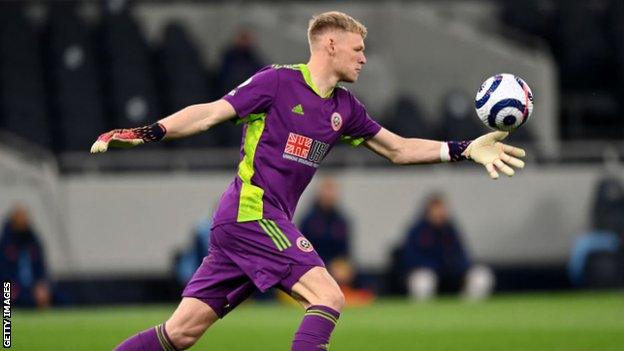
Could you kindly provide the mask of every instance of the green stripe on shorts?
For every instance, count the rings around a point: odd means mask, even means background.
[[[282,240],[282,241],[286,246],[284,247],[288,247],[293,246],[287,237],[281,230],[274,221],[270,220],[267,220],[268,225],[273,228],[278,235]]]
[[[273,230],[269,228],[267,223],[262,219],[258,221],[258,222],[267,235],[270,237],[279,251],[283,251],[286,248],[284,244],[281,242],[273,231]]]

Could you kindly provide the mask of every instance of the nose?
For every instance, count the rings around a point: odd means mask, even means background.
[[[360,58],[359,63],[363,65],[366,64],[367,60],[364,54],[362,54]]]

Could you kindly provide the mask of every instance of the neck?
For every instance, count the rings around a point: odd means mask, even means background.
[[[311,80],[315,86],[323,96],[327,96],[335,87],[339,80],[337,75],[331,70],[328,62],[322,58],[312,55],[307,65],[308,69],[310,72]]]

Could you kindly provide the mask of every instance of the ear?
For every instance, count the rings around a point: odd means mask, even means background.
[[[332,37],[328,37],[327,48],[328,52],[330,56],[334,56],[336,52],[336,40]]]

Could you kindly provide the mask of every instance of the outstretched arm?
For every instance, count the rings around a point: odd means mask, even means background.
[[[440,155],[440,150],[442,146],[442,142],[430,140],[413,138],[404,138],[384,128],[380,128],[382,129],[373,137],[365,141],[364,145],[376,153],[391,161],[392,163],[401,165],[434,163],[441,162]]]
[[[148,142],[152,142],[159,141],[163,139],[174,139],[181,138],[206,131],[213,126],[236,116],[236,112],[230,103],[222,99],[210,103],[191,105],[151,125],[147,126],[129,129],[116,129],[100,135],[91,148],[91,153],[106,152],[109,146],[126,148],[136,146]]]
[[[511,177],[515,172],[512,167],[523,168],[525,163],[516,157],[525,157],[525,150],[500,143],[508,134],[507,132],[494,132],[486,134],[472,141],[454,142],[443,142],[423,139],[409,138],[404,138],[382,128],[376,135],[365,142],[365,146],[394,163],[403,165],[445,162],[469,159],[484,166],[492,179],[498,178],[498,170]]]

